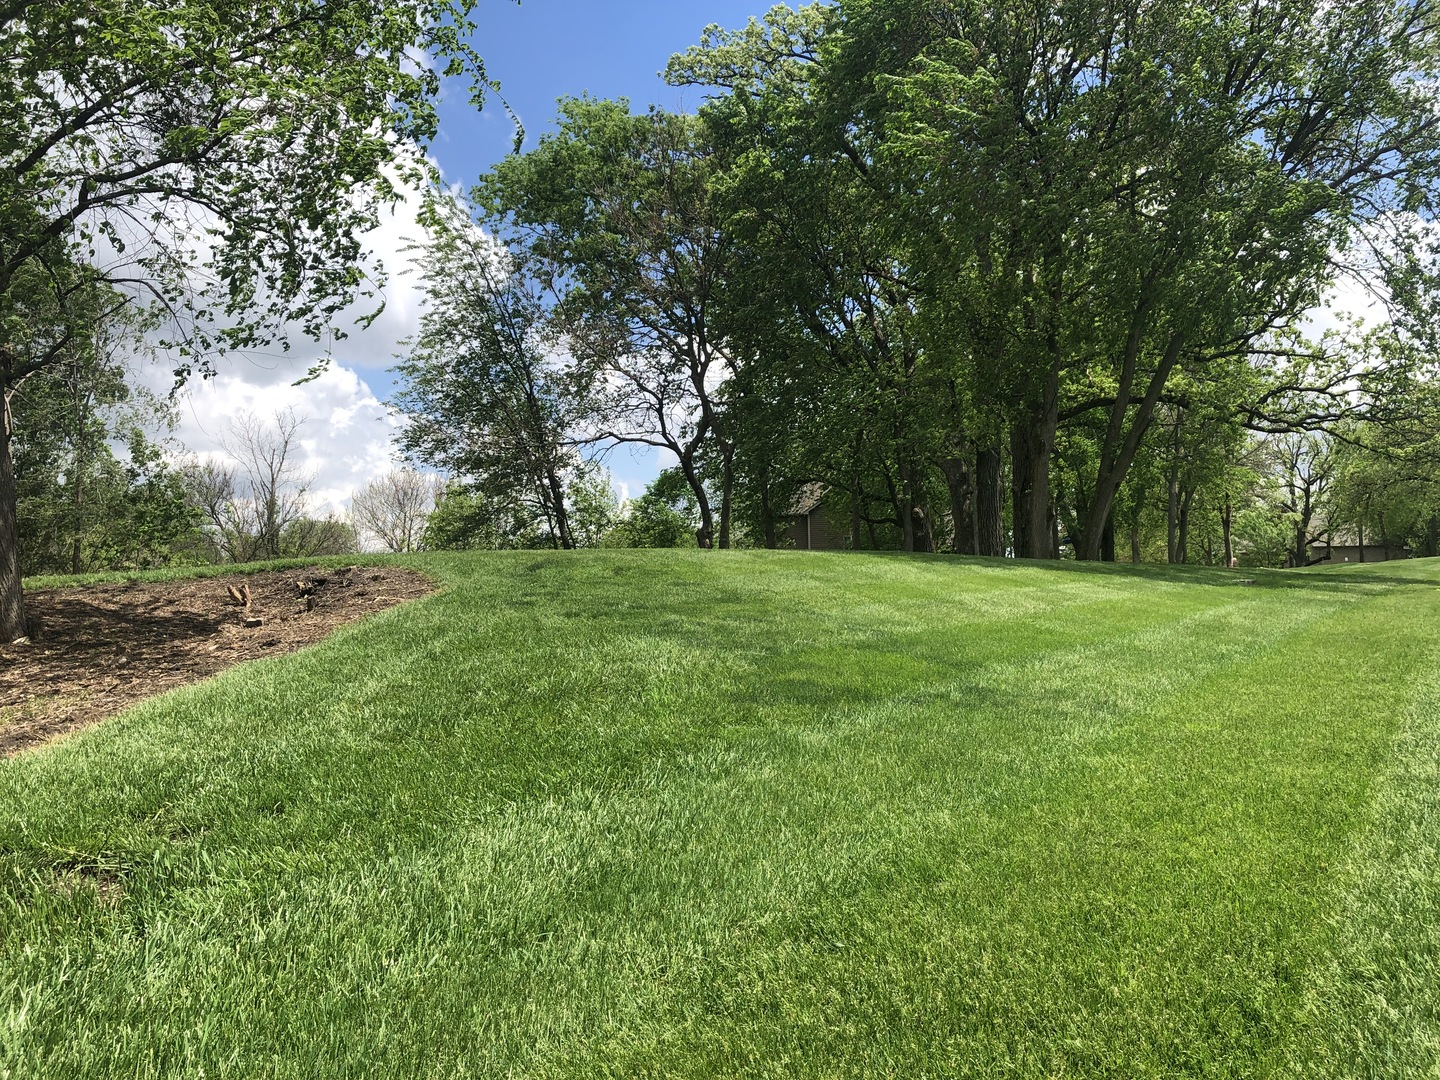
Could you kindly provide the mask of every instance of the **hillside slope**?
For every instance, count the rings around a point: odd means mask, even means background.
[[[1440,969],[1440,564],[1421,562],[1284,574],[1036,566],[927,557],[745,553],[619,552],[429,556],[411,562],[445,583],[438,595],[375,617],[297,655],[249,665],[153,701],[54,746],[0,764],[0,1076],[409,1076],[1415,1076],[1435,1067]]]

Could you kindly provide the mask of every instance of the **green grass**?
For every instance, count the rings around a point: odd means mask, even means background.
[[[1254,575],[1116,567],[1043,567],[928,557],[734,553],[618,552],[415,558],[443,591],[347,628],[319,646],[161,697],[83,734],[0,766],[0,1077],[1292,1077],[1440,1076],[1440,564],[1421,562]]]

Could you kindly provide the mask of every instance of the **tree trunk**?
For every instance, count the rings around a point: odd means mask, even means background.
[[[1116,562],[1116,531],[1112,515],[1106,522],[1102,537],[1101,552],[1101,561],[1111,563]]]
[[[1308,563],[1308,546],[1307,542],[1308,528],[1308,519],[1304,519],[1295,526],[1294,541],[1294,548],[1290,555],[1291,567],[1305,567]]]
[[[72,501],[71,573],[78,575],[83,569],[81,524],[83,509],[83,466],[79,460],[77,451]],[[136,569],[140,568],[137,564]]]
[[[973,487],[971,474],[967,463],[962,457],[943,459],[940,464],[950,496],[952,524],[952,552],[961,555],[976,555],[976,533],[973,508]]]
[[[900,468],[900,497],[898,507],[903,539],[903,550],[912,554],[916,550],[915,509],[910,470],[908,464],[902,464]]]
[[[1358,552],[1358,561],[1363,564],[1366,560],[1365,555],[1365,535],[1363,523],[1357,524]]]
[[[1005,555],[1003,530],[1002,499],[1002,458],[999,446],[992,446],[977,451],[975,473],[975,551],[977,555],[997,557]]]
[[[1140,564],[1142,560],[1141,543],[1140,531],[1137,524],[1130,529],[1131,560],[1132,564]]]
[[[722,550],[731,548],[731,524],[734,484],[733,451],[727,447],[724,453],[722,469],[722,494],[719,533],[719,546]]]
[[[935,553],[937,545],[933,525],[933,519],[931,510],[928,500],[919,507],[919,522],[917,548],[926,553]]]
[[[761,514],[765,545],[767,549],[774,550],[778,548],[778,533],[776,517],[773,508],[770,491],[769,475],[767,470],[762,476],[760,484]]]
[[[1183,495],[1180,505],[1177,526],[1177,563],[1182,564],[1188,563],[1188,541],[1190,512],[1193,500],[1194,490],[1189,490]]]
[[[1173,458],[1167,477],[1167,562],[1172,565],[1179,562],[1179,516],[1180,504],[1178,475],[1179,467],[1178,458]]]
[[[11,391],[5,390],[0,395],[4,399],[0,409],[0,642],[10,642],[25,637],[27,632],[19,558],[18,527],[16,512],[16,492],[12,454],[12,434]]]
[[[1292,555],[1294,567],[1306,567],[1309,562],[1308,540],[1309,528],[1313,515],[1312,493],[1307,483],[1302,490],[1298,520],[1295,527],[1294,550]]]
[[[692,459],[682,455],[680,463],[682,472],[696,499],[701,519],[700,527],[696,529],[697,546],[702,549],[710,549],[714,547],[715,529],[714,515],[702,481],[700,480]]]
[[[1233,509],[1231,497],[1227,491],[1222,514],[1222,526],[1225,568],[1229,568],[1234,566],[1236,562],[1233,543]]]
[[[568,513],[565,506],[563,484],[555,471],[549,471],[546,478],[553,510],[553,520],[561,550],[574,550],[576,546],[569,524]]]
[[[1426,533],[1426,544],[1425,551],[1426,557],[1435,557],[1440,554],[1440,516],[1432,514],[1427,520]]]
[[[1111,514],[1115,500],[1151,424],[1155,410],[1170,375],[1177,364],[1185,343],[1184,335],[1174,332],[1150,379],[1145,395],[1137,404],[1129,391],[1140,338],[1133,336],[1127,348],[1126,372],[1122,378],[1122,390],[1111,410],[1109,430],[1103,443],[1092,503],[1086,516],[1086,530],[1077,547],[1077,557],[1086,560],[1098,559],[1103,526]],[[1123,433],[1129,416],[1129,433]],[[1133,418],[1127,411],[1135,405]]]
[[[1053,371],[1047,382],[1043,403],[1012,430],[1013,497],[1015,552],[1017,558],[1045,559],[1054,558],[1054,540],[1050,523],[1051,500],[1049,471],[1058,423],[1058,374]]]

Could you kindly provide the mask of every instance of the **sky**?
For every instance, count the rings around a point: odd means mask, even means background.
[[[697,42],[708,23],[737,29],[772,6],[767,0],[526,0],[477,0],[475,46],[502,90],[477,114],[463,84],[447,85],[440,106],[441,131],[429,150],[447,184],[467,186],[511,151],[516,132],[505,103],[521,118],[530,148],[552,124],[558,97],[588,94],[603,98],[627,97],[638,111],[651,103],[689,112],[702,103],[699,91],[668,87],[658,75],[671,55]],[[292,385],[325,350],[295,334],[290,354],[227,356],[217,377],[187,390],[180,402],[179,441],[196,454],[222,456],[226,426],[246,410],[265,418],[288,406],[307,419],[301,430],[302,468],[314,477],[310,495],[317,511],[343,511],[351,492],[394,466],[392,438],[397,426],[383,404],[393,390],[392,367],[403,340],[416,329],[421,304],[408,274],[406,245],[420,238],[411,202],[380,227],[369,243],[388,273],[384,314],[370,327],[332,345],[332,364],[322,377],[302,387]],[[652,451],[642,453],[620,448],[606,458],[623,496],[636,497],[664,464]],[[168,371],[147,371],[146,382],[168,392]]]

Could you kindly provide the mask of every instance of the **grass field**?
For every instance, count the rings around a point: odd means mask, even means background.
[[[928,557],[618,551],[570,556],[524,553],[414,559],[446,585],[438,595],[345,629],[322,645],[169,694],[61,744],[0,764],[0,1077],[1293,1077],[1425,1077],[1440,1064],[1440,563],[1416,562],[1242,578],[1222,572],[1031,566]]]

